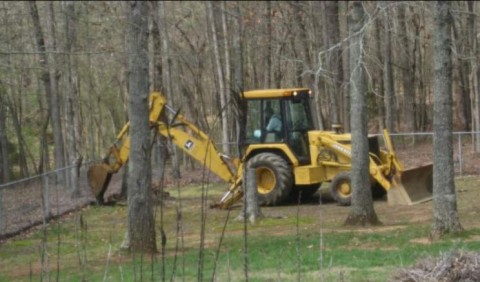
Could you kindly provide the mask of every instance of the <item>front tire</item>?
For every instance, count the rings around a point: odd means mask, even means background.
[[[271,206],[279,204],[285,201],[290,194],[293,183],[293,176],[291,168],[285,159],[273,153],[260,153],[249,160],[248,167],[256,169],[256,178],[258,201],[260,205],[264,205]]]
[[[351,203],[352,186],[351,185],[351,172],[341,172],[335,176],[330,185],[331,194],[334,199],[339,205],[346,206],[350,205]],[[379,199],[383,197],[386,193],[385,189],[378,183],[374,182],[371,187],[372,197],[374,199]]]
[[[330,185],[330,191],[333,198],[339,205],[346,206],[350,205],[351,203],[352,188],[351,183],[351,176],[350,172],[341,172],[334,177]]]

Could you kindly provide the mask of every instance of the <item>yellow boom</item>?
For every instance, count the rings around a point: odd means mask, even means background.
[[[220,154],[212,140],[203,132],[179,114],[175,114],[175,118],[172,124],[167,124],[160,119],[164,109],[170,109],[166,104],[166,98],[158,92],[153,92],[149,98],[150,113],[149,118],[150,126],[160,134],[168,138],[177,146],[190,156],[206,167],[223,180],[229,183],[238,185],[237,176],[230,168],[226,160],[226,156]],[[117,173],[122,166],[125,165],[129,158],[130,148],[129,123],[127,123],[120,132],[116,138],[116,140],[102,163],[91,166],[88,172],[88,177],[90,186],[96,197],[99,202],[103,204],[103,196],[108,186],[112,174]],[[238,160],[233,160],[232,164],[237,172]]]

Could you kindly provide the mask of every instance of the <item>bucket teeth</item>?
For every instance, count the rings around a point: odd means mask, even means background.
[[[102,163],[100,164],[95,164],[90,167],[87,173],[88,181],[90,187],[93,194],[97,200],[99,204],[104,204],[103,196],[107,188],[111,178],[112,174],[111,169],[107,164]]]
[[[395,185],[389,190],[387,195],[389,205],[412,205],[424,202],[432,199],[433,181],[433,164],[423,166],[406,170],[401,172],[399,181],[395,181]]]

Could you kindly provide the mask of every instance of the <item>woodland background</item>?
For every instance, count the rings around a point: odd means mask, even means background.
[[[148,66],[152,90],[160,90],[168,96],[170,105],[178,109],[220,144],[224,153],[235,154],[238,126],[235,115],[235,96],[239,87],[245,90],[265,88],[310,87],[314,92],[315,115],[319,129],[330,129],[332,123],[340,123],[349,132],[349,71],[348,2],[332,1],[239,2],[235,1],[174,2],[149,2],[149,46],[150,62]],[[128,118],[128,103],[126,31],[129,24],[125,14],[125,3],[88,1],[14,2],[0,2],[0,184],[49,170],[101,158]],[[370,133],[377,133],[386,126],[391,132],[408,132],[431,131],[433,111],[432,11],[430,2],[364,2],[368,18],[364,27],[367,37],[363,44],[368,81],[368,108]],[[480,131],[479,113],[478,28],[479,4],[470,0],[453,2],[454,131]],[[480,143],[477,137],[476,150],[480,152]]]

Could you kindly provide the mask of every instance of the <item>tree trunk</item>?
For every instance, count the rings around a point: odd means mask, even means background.
[[[220,98],[220,102],[222,133],[222,149],[225,154],[229,155],[228,136],[229,126],[227,112],[228,114],[227,99],[227,95],[225,85],[224,71],[223,71],[220,54],[220,49],[217,34],[217,29],[215,24],[214,9],[212,1],[206,1],[207,12],[208,22],[210,26],[210,33],[212,41],[213,54],[215,65],[217,81],[216,85],[219,86],[217,90],[219,94]]]
[[[6,105],[10,110],[12,122],[16,134],[19,153],[18,158],[18,164],[20,168],[20,176],[25,177],[29,176],[29,173],[27,161],[27,152],[28,148],[23,134],[22,127],[23,122],[22,121],[22,105],[21,101],[14,101],[14,97],[22,97],[21,87],[19,89],[20,93],[12,93],[15,90],[11,90],[11,96],[7,94],[6,99]]]
[[[288,30],[280,41],[280,44],[278,44],[277,49],[272,57],[276,60],[273,62],[274,68],[275,66],[273,77],[274,75],[273,87],[277,88],[281,88],[283,79],[284,79],[284,72],[282,68],[282,62],[281,58],[285,55],[287,42],[289,35],[289,34]],[[247,67],[248,65],[247,61],[246,63]],[[248,59],[248,56],[245,57]]]
[[[155,224],[153,214],[153,210],[151,182],[151,152],[148,103],[149,89],[148,64],[148,21],[146,15],[148,11],[148,2],[130,2],[126,5],[128,22],[127,39],[129,59],[128,73],[130,100],[129,104],[130,124],[130,136],[131,140],[128,177],[128,230],[123,247],[132,251],[151,252],[156,252]]]
[[[90,95],[88,95],[88,106],[90,110],[88,112],[88,137],[89,159],[93,161],[96,157],[96,151],[97,145],[95,141],[95,99],[98,99],[97,95],[94,90],[93,67],[90,52],[87,56],[87,62],[88,72],[87,76],[88,86],[87,88]],[[92,47],[92,39],[90,33],[90,28],[91,24],[89,20],[90,16],[88,5],[85,8],[87,21],[86,22],[86,47],[89,52]]]
[[[234,72],[233,77],[233,94],[232,98],[234,103],[234,109],[236,124],[238,150],[240,157],[243,155],[245,147],[246,135],[246,112],[247,110],[246,103],[242,98],[244,87],[244,80],[243,71],[244,71],[242,43],[243,24],[239,1],[234,1],[233,18],[234,22],[233,27],[233,39],[232,43]]]
[[[160,26],[158,21],[160,16],[159,13],[158,2],[153,1],[148,3],[151,5],[151,14],[149,14],[151,18],[152,24],[151,22],[150,36],[152,39],[153,47],[151,59],[151,65],[153,65],[153,72],[151,72],[151,82],[153,91],[162,91],[162,76],[163,72],[162,59],[161,55],[162,55],[161,49],[162,47],[161,36],[162,32],[159,30]]]
[[[128,162],[123,166],[122,179],[120,193],[120,198],[123,199],[128,200],[128,170],[129,170],[128,166]]]
[[[6,119],[7,115],[6,110],[5,95],[5,90],[3,85],[0,80],[0,161],[0,184],[6,183],[10,181],[10,170],[9,161],[8,138],[6,124]]]
[[[66,163],[65,159],[64,140],[64,135],[61,121],[63,120],[61,115],[60,96],[58,89],[58,80],[60,75],[57,70],[55,58],[53,54],[47,56],[49,61],[45,61],[45,65],[48,69],[50,86],[50,92],[46,92],[50,99],[52,129],[54,140],[54,159],[56,168],[64,168]],[[55,15],[54,16],[53,2],[49,2],[48,4],[46,16],[47,22],[47,35],[50,51],[55,51],[57,47],[56,46]],[[65,183],[65,178],[66,176],[65,171],[60,171],[57,175],[59,183]]]
[[[415,92],[415,58],[411,51],[411,46],[409,38],[407,31],[407,22],[405,18],[405,6],[399,4],[398,9],[398,14],[400,34],[399,38],[402,45],[401,50],[402,50],[400,55],[402,63],[401,67],[402,71],[403,81],[403,91],[404,99],[403,112],[404,120],[406,124],[406,129],[410,132],[414,132],[416,128],[415,127],[415,114],[414,110]]]
[[[383,65],[382,47],[383,40],[381,34],[381,29],[383,24],[381,16],[376,20],[375,25],[376,49],[380,67],[378,69],[378,73],[379,74],[375,75],[376,79],[376,91],[379,95],[375,95],[376,99],[376,104],[377,112],[376,110],[377,116],[379,129],[381,130],[385,128],[385,106],[383,98],[384,88],[384,82],[383,78],[384,76],[384,72],[382,67]]]
[[[289,84],[297,86],[298,85],[303,85],[302,80],[303,67],[301,66],[299,62],[295,62],[293,67],[294,71],[294,78],[292,82],[290,83],[286,82]],[[302,58],[301,53],[300,55],[296,47],[296,43],[297,39],[296,39],[295,35],[291,34],[289,37],[289,41],[293,55],[294,58]],[[256,49],[258,48],[254,48],[254,50]],[[285,82],[282,83],[285,84]]]
[[[329,109],[330,107],[330,124],[340,124],[340,119],[338,101],[341,94],[341,91],[343,80],[342,57],[340,48],[334,48],[328,55],[328,68],[331,74],[331,81],[328,85],[328,94],[330,102]],[[323,1],[324,9],[324,34],[326,47],[327,49],[340,42],[339,16],[338,1]]]
[[[230,129],[234,127],[234,122],[232,122],[231,105],[230,106],[231,100],[232,91],[231,78],[231,63],[230,54],[229,33],[230,31],[228,26],[227,15],[228,11],[227,8],[226,1],[221,1],[221,15],[223,36],[224,48],[224,54],[225,68],[224,66],[225,74],[225,88],[226,102],[228,106],[225,110],[227,113],[228,128],[227,129],[229,132],[227,140],[235,140],[235,131]],[[231,154],[231,148],[229,144],[227,153]]]
[[[386,116],[385,120],[386,126],[389,132],[394,132],[394,119],[395,121],[394,112],[394,82],[393,77],[392,58],[391,35],[391,30],[388,7],[385,10],[384,32],[385,36],[384,57],[384,90],[385,112]],[[385,6],[387,4],[381,3]]]
[[[298,43],[294,36],[292,36],[294,43],[297,42],[298,44],[293,44],[294,49],[299,43],[302,48],[298,48],[303,52],[303,56],[299,56],[299,58],[303,58],[303,67],[299,68],[300,72],[299,78],[301,79],[297,86],[306,85],[311,89],[313,88],[314,78],[311,72],[312,67],[313,68],[309,45],[307,29],[305,22],[306,14],[302,8],[303,5],[306,5],[306,2],[300,1],[295,1],[292,3],[294,11],[294,15],[296,18],[295,22],[298,26]],[[303,79],[301,78],[303,73]]]
[[[18,148],[18,157],[15,158],[20,169],[20,177],[25,177],[29,176],[29,170],[27,160],[27,155],[29,155],[32,160],[33,165],[34,163],[34,159],[29,151],[30,147],[26,143],[23,130],[24,120],[23,100],[26,95],[23,93],[24,87],[15,87],[23,84],[25,80],[23,73],[14,73],[10,75],[11,82],[8,86],[9,90],[5,88],[3,90],[3,101],[5,106],[10,114],[10,119],[16,136]],[[10,56],[6,56],[6,65],[11,66]]]
[[[239,215],[235,220],[242,221],[247,220],[253,224],[265,217],[261,211],[257,195],[256,169],[256,167],[248,167],[244,173],[243,184],[243,190],[245,191],[243,207]]]
[[[350,52],[342,52],[342,68],[344,76],[343,86],[342,93],[342,101],[341,105],[342,109],[341,109],[343,121],[343,126],[346,132],[350,132],[350,82],[351,76],[350,78],[351,73],[350,66]],[[345,36],[349,35],[348,34],[348,27],[350,23],[350,17],[341,17],[339,19],[345,27]],[[339,7],[345,14],[348,9],[349,3],[341,1],[343,2],[339,2]],[[342,43],[342,50],[348,49]]]
[[[266,23],[266,41],[265,56],[264,54],[265,60],[265,78],[264,87],[268,89],[272,87],[272,51],[273,37],[272,16],[273,18],[272,9],[272,1],[266,1],[266,13],[265,17]]]
[[[7,108],[10,115],[10,119],[17,138],[18,151],[18,155],[15,160],[20,168],[20,177],[25,177],[29,176],[29,172],[27,160],[27,155],[29,147],[26,144],[23,132],[23,102],[23,89],[20,85],[24,83],[23,73],[10,72],[8,78],[12,79],[8,85],[9,91],[4,83],[0,80],[0,95],[2,118],[1,124],[2,131],[0,143],[1,141],[2,156],[6,159],[2,161],[2,177],[9,180],[11,169],[9,166],[9,148],[10,150],[7,134]],[[6,66],[12,66],[11,58],[8,54],[6,57]],[[9,34],[10,30],[5,25],[5,33]],[[8,44],[8,49],[10,49],[12,45]]]
[[[474,142],[474,148],[475,152],[480,153],[480,92],[479,77],[480,73],[478,67],[478,41],[476,36],[477,32],[476,23],[476,15],[474,14],[475,8],[475,2],[469,0],[468,5],[468,10],[470,14],[468,21],[468,36],[471,40],[471,47],[470,56],[472,59],[470,60],[471,68],[471,99],[472,103],[471,107],[472,117],[472,128],[476,133],[473,138]]]
[[[158,27],[162,43],[162,49],[161,47],[162,56],[161,54],[162,62],[162,78],[165,94],[168,99],[169,105],[173,107],[175,105],[174,96],[172,89],[171,70],[171,60],[169,44],[169,39],[167,29],[166,15],[165,6],[165,2],[161,1],[157,3],[158,7]],[[179,165],[179,153],[177,148],[172,142],[168,142],[169,146],[168,147],[172,163],[172,170],[174,178],[179,179],[181,176]]]
[[[74,1],[65,1],[64,4],[65,22],[66,48],[65,67],[66,81],[65,86],[66,90],[65,94],[67,123],[65,125],[65,129],[67,134],[68,158],[68,162],[71,167],[68,170],[69,173],[67,178],[69,183],[68,187],[72,190],[72,194],[75,198],[81,196],[79,185],[80,169],[83,158],[80,153],[79,147],[77,143],[81,138],[80,134],[81,130],[79,127],[78,114],[75,109],[81,109],[78,97],[77,78],[73,53],[76,42],[77,35],[76,32],[77,26],[76,22],[77,16],[75,13]]]
[[[425,17],[418,16],[418,20],[414,20],[413,23],[415,27],[415,36],[417,45],[416,49],[418,49],[416,61],[417,61],[419,75],[418,76],[418,91],[419,91],[417,107],[416,112],[416,119],[417,123],[416,128],[422,130],[422,131],[427,129],[428,122],[427,107],[427,100],[429,93],[427,87],[428,86],[425,79],[426,75],[426,71],[429,67],[426,63],[425,59],[426,53],[426,43],[425,45],[426,38],[424,26],[425,24]]]
[[[351,86],[351,121],[350,121],[352,132],[352,164],[351,179],[352,193],[351,210],[345,222],[346,225],[376,225],[380,224],[373,206],[373,201],[370,186],[369,165],[368,128],[367,111],[366,104],[367,84],[364,66],[364,47],[363,43],[365,31],[361,31],[365,23],[365,12],[361,2],[353,2],[351,5],[351,10],[349,14],[351,18],[350,32],[351,38],[350,52]]]
[[[54,139],[54,154],[55,168],[63,168],[65,165],[63,135],[61,123],[60,108],[59,101],[58,103],[57,80],[54,59],[52,55],[47,55],[44,36],[41,28],[36,1],[30,1],[28,2],[30,14],[32,18],[34,28],[35,46],[39,53],[40,60],[40,64],[43,70],[41,77],[44,86],[48,104],[50,110],[53,135]],[[55,49],[55,33],[53,23],[54,19],[53,12],[53,2],[49,2],[47,9],[47,28],[49,36],[51,49]],[[60,171],[57,175],[59,183],[64,183],[64,173]]]
[[[434,17],[434,36],[433,40],[434,80],[434,134],[433,151],[434,155],[433,188],[433,222],[431,233],[431,238],[438,238],[447,233],[458,232],[463,230],[459,220],[457,209],[454,177],[453,154],[452,121],[452,67],[451,48],[452,40],[451,35],[453,18],[451,12],[451,2],[437,1],[433,3]]]
[[[455,44],[451,47],[455,49],[453,60],[454,69],[453,82],[455,90],[454,92],[455,100],[455,115],[453,123],[455,124],[456,119],[458,126],[461,126],[463,131],[470,131],[472,118],[471,116],[470,85],[468,77],[469,69],[469,62],[462,58],[468,55],[467,50],[469,47],[469,40],[467,26],[463,23],[463,19],[457,18],[452,24],[454,38]],[[456,10],[461,10],[462,8],[459,2],[452,2]]]
[[[159,2],[152,1],[148,3],[151,5],[151,14],[149,14],[151,18],[150,38],[153,44],[153,47],[150,66],[151,65],[153,69],[151,72],[151,84],[153,88],[153,91],[161,91],[163,82],[162,79],[163,75],[162,56],[161,47],[162,49],[161,34],[159,20],[160,17]],[[162,181],[165,174],[165,161],[168,157],[168,139],[164,136],[159,134],[156,135],[154,152],[156,166],[154,169],[155,173],[151,176],[155,180]],[[128,176],[126,172],[122,181],[128,183]],[[166,120],[166,114],[163,113],[162,119]],[[128,184],[126,184],[121,187],[128,186]]]

